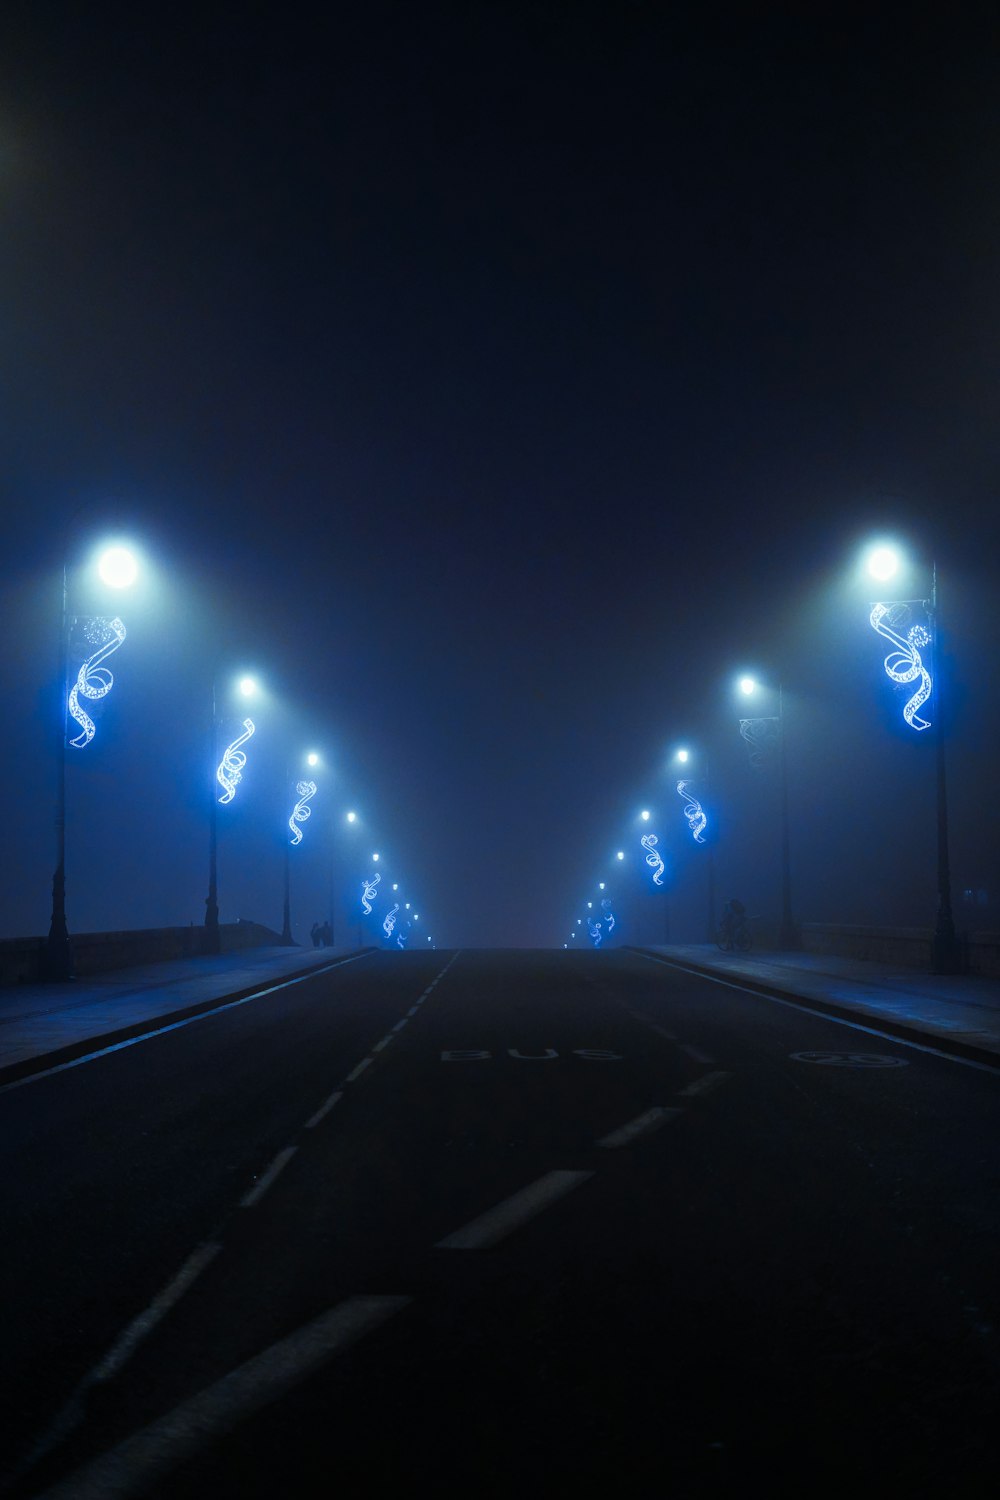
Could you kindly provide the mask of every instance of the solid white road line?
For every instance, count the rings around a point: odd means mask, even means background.
[[[359,1296],[347,1300],[247,1362],[47,1491],[42,1500],[99,1500],[145,1494],[154,1483],[197,1454],[218,1437],[232,1430],[238,1423],[276,1399],[408,1305],[412,1299],[405,1296]]]
[[[339,1101],[343,1096],[342,1091],[335,1091],[306,1123],[305,1128],[310,1129],[315,1128],[322,1120],[325,1116]]]
[[[366,1057],[357,1065],[347,1077],[345,1081],[349,1083],[355,1081],[366,1068],[372,1064],[372,1057]]]
[[[995,1074],[1000,1073],[1000,1066],[960,1056],[929,1044],[921,1043],[880,1028],[814,1008],[805,1000],[779,997],[754,987],[753,983],[728,980],[673,960],[668,960],[638,950],[636,955],[712,983],[739,991],[770,1002],[806,1013],[828,1022],[850,1028],[908,1048],[938,1056],[948,1061]]]
[[[678,1095],[684,1097],[691,1097],[711,1091],[730,1078],[730,1074],[726,1072],[713,1072],[706,1075],[678,1091]]]
[[[42,1079],[190,1025],[208,1020],[224,1012],[244,1005],[354,961],[371,956],[372,950],[312,970],[308,973],[268,987],[184,1019],[98,1049],[74,1059],[33,1074],[0,1087],[0,1095]]]
[[[598,1141],[598,1146],[610,1149],[618,1148],[629,1144],[637,1138],[651,1133],[673,1118],[681,1114],[682,1110],[678,1108],[653,1107],[627,1124]]]
[[[285,1149],[278,1153],[267,1170],[240,1202],[240,1207],[252,1207],[260,1200],[273,1183],[295,1153],[298,1148],[293,1146]]]
[[[480,1249],[492,1246],[593,1175],[592,1171],[572,1171],[554,1170],[505,1200],[438,1243],[436,1248],[465,1249]]]

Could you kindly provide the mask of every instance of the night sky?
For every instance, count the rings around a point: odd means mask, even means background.
[[[856,563],[867,538],[890,532],[911,549],[913,598],[925,598],[937,559],[944,639],[956,924],[1000,926],[996,796],[1000,269],[1000,118],[996,8],[705,7],[646,4],[367,4],[355,7],[61,5],[8,3],[0,33],[0,98],[4,850],[0,936],[47,932],[53,867],[60,578],[65,557],[76,610],[120,611],[129,629],[91,746],[70,753],[67,912],[72,932],[202,922],[206,884],[211,689],[245,668],[268,687],[243,785],[220,835],[220,915],[280,925],[285,776],[301,749],[317,747],[327,762],[292,882],[297,936],[325,914],[332,869],[342,903],[374,848],[421,907],[438,945],[560,944],[619,846],[630,850],[616,893],[627,938],[658,935],[634,815],[649,806],[667,864],[672,935],[703,937],[704,851],[693,848],[666,759],[681,740],[707,757],[721,892],[768,916],[779,910],[775,775],[750,771],[731,683],[745,668],[784,688],[796,915],[804,920],[932,925],[934,913],[933,745],[904,726]],[[130,597],[92,598],[83,564],[107,533],[133,537],[146,563]],[[350,837],[340,821],[350,806],[364,822]]]

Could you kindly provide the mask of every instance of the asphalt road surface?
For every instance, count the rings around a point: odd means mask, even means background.
[[[996,1071],[959,1062],[622,951],[373,954],[0,1093],[6,1493],[15,1496],[388,1496],[419,1489],[435,1495],[975,1495],[996,1493],[1000,1234],[1000,1080]]]

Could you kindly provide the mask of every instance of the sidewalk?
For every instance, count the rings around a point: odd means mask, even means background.
[[[881,963],[805,953],[726,954],[708,944],[696,945],[643,945],[642,951],[698,971],[739,982],[776,998],[796,998],[823,1012],[857,1021],[888,1033],[984,1063],[1000,1064],[1000,980],[971,975],[943,976]]]
[[[0,1086],[144,1032],[157,1020],[165,1025],[211,1009],[282,981],[366,951],[358,948],[290,948],[283,946],[257,948],[217,955],[133,967],[64,984],[28,985],[0,989]]]

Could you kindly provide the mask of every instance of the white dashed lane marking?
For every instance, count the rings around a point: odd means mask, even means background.
[[[548,1173],[439,1242],[437,1248],[458,1249],[485,1249],[494,1245],[595,1174],[590,1171],[574,1171],[556,1170]]]

